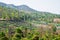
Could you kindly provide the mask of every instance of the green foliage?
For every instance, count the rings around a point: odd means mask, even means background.
[[[5,33],[1,32],[0,34],[0,38],[5,36]]]
[[[0,40],[10,40],[6,37],[2,37],[1,39],[0,37]]]
[[[53,27],[53,31],[56,32],[57,28],[55,27]]]
[[[18,33],[22,33],[22,32],[18,27],[17,32]]]
[[[9,40],[6,36],[4,32],[1,32],[0,35],[0,40]]]
[[[60,16],[59,15],[52,14],[47,12],[36,12],[36,13],[35,12],[25,12],[25,11],[20,11],[16,9],[13,9],[13,8],[2,7],[0,6],[0,30],[1,32],[0,32],[0,40],[60,40],[60,34],[56,34],[56,30],[57,30],[56,26],[59,26],[60,25],[59,23],[55,23],[53,21],[54,18],[60,18]],[[48,31],[47,30],[45,31],[44,29],[40,30],[36,28],[41,28],[39,27],[40,24],[45,24],[48,25],[50,23],[54,24],[53,27],[51,28],[52,30],[48,30]],[[41,33],[40,31],[42,31]],[[59,24],[59,25],[56,24]],[[39,24],[39,25],[38,24]],[[55,25],[56,25],[56,26]],[[48,29],[48,28],[47,29]],[[44,31],[43,30],[44,30]],[[47,31],[47,32],[46,32]],[[10,33],[11,32],[11,33]]]

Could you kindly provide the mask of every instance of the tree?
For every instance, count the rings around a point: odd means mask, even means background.
[[[6,36],[4,32],[1,32],[0,35],[0,40],[9,40]]]
[[[23,36],[23,31],[22,33],[21,29],[17,28],[15,33],[12,39],[13,40],[20,40]]]

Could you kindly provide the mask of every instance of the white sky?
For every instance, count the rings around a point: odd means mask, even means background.
[[[60,0],[0,0],[0,2],[3,2],[9,4],[19,5],[23,5],[23,4],[28,6],[36,10],[41,11],[52,12],[53,13],[60,14]]]

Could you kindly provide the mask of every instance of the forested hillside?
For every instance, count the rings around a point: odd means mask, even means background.
[[[8,4],[9,5],[2,3],[0,3],[0,40],[60,40],[60,15],[55,14],[47,12],[40,12],[30,8],[27,6],[26,5],[16,6]]]

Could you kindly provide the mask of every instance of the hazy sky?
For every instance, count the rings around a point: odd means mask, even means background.
[[[21,5],[27,5],[32,8],[39,11],[43,11],[55,13],[60,14],[60,0],[0,0],[0,2],[3,2],[8,4]]]

